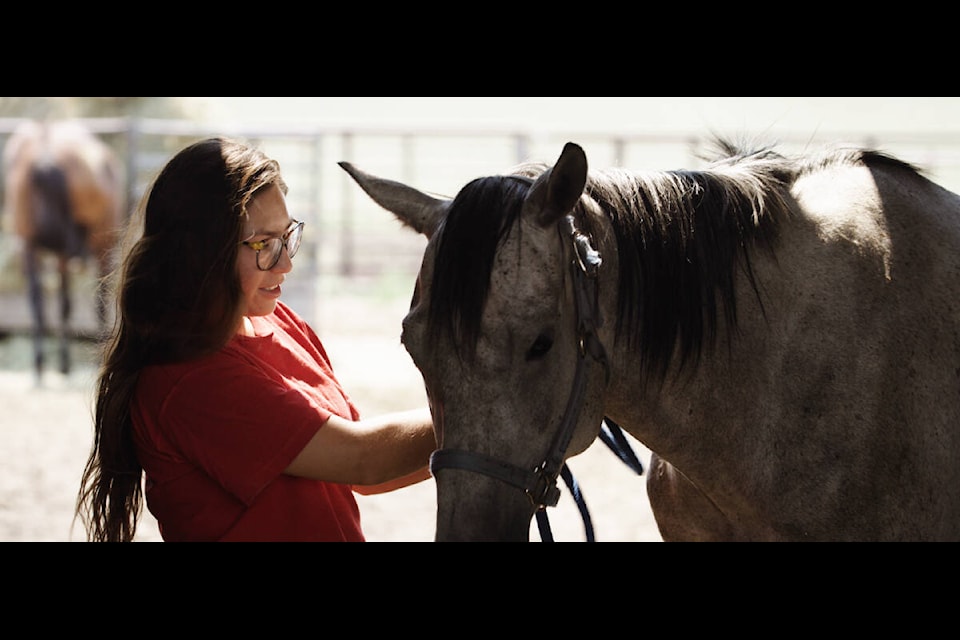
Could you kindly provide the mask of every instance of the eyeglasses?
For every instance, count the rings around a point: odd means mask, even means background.
[[[256,241],[244,241],[240,243],[255,250],[258,270],[267,271],[271,270],[279,261],[282,248],[286,246],[288,257],[292,259],[296,254],[300,246],[305,222],[294,221],[294,225],[281,236],[276,236]]]

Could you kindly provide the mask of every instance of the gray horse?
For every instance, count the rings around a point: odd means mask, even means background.
[[[569,142],[554,166],[530,164],[505,175],[474,179],[449,201],[340,163],[373,199],[429,239],[401,339],[424,378],[440,442],[433,464],[438,492],[436,540],[526,540],[532,514],[556,501],[556,473],[562,461],[587,449],[607,415],[654,452],[646,488],[662,537],[668,541],[960,541],[960,198],[926,179],[907,163],[869,149],[836,149],[790,159],[769,148],[742,150],[720,141],[721,155],[702,171],[630,172],[620,169],[589,171],[582,148]]]

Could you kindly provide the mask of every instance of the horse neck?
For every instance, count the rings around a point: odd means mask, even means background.
[[[587,190],[601,214],[592,219],[603,231],[597,234],[604,261],[604,310],[608,335],[612,330],[616,353],[624,353],[644,383],[661,383],[670,372],[697,366],[703,351],[713,345],[722,327],[735,328],[737,321],[734,281],[741,266],[746,266],[748,286],[757,291],[750,266],[750,252],[757,243],[771,249],[776,236],[778,212],[785,208],[781,186],[770,172],[664,172],[640,174],[616,169],[601,175]]]

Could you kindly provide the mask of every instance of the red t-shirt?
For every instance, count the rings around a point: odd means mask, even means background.
[[[332,413],[356,421],[358,413],[334,375],[330,361],[317,335],[291,310],[280,302],[272,315],[252,318],[257,337],[236,336],[220,352],[194,361],[146,367],[140,374],[132,410],[136,451],[146,475],[146,499],[149,510],[157,519],[164,541],[364,541],[358,506],[350,486],[290,476],[282,472]]]

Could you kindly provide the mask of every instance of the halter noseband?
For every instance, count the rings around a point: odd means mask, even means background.
[[[567,215],[558,226],[561,238],[568,237],[572,241],[574,257],[570,264],[573,281],[573,294],[577,318],[578,358],[570,395],[558,430],[544,459],[535,469],[531,470],[498,460],[487,455],[468,451],[443,449],[435,451],[431,456],[430,465],[431,475],[444,468],[468,470],[498,479],[524,491],[537,510],[557,505],[560,492],[556,482],[564,463],[564,455],[572,438],[583,404],[586,387],[587,355],[604,365],[605,379],[609,381],[609,365],[604,348],[596,333],[602,322],[599,307],[597,276],[602,259],[599,253],[593,249],[588,238],[577,229],[572,215]]]

